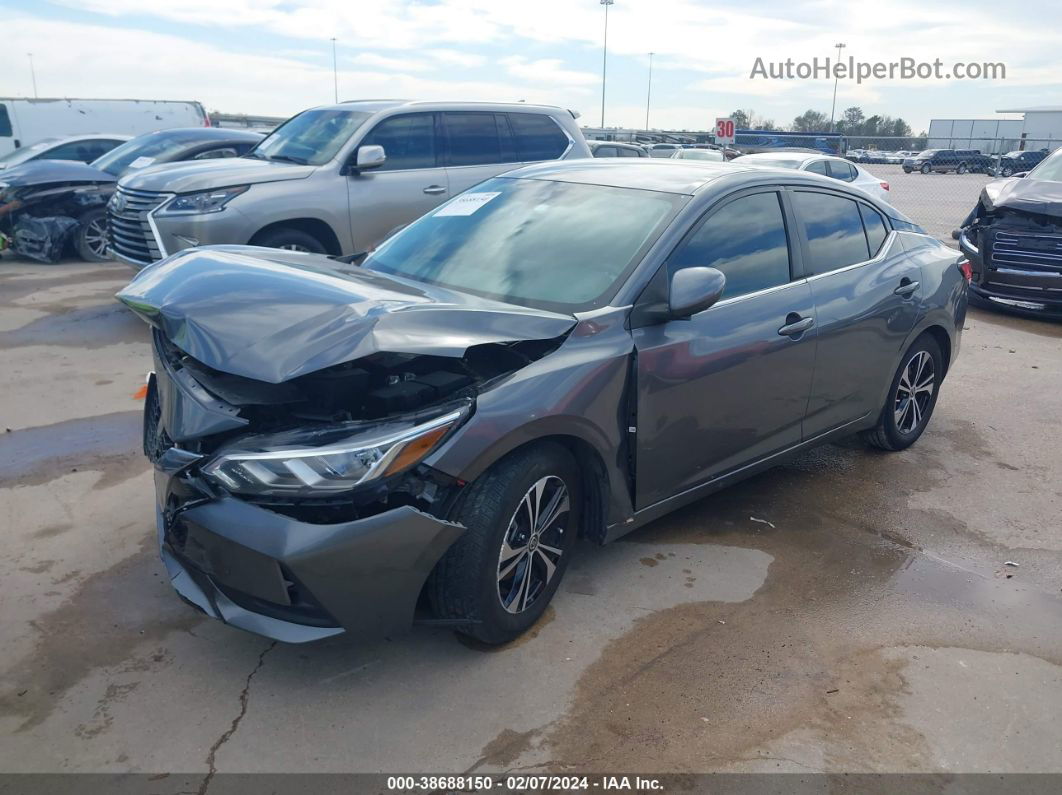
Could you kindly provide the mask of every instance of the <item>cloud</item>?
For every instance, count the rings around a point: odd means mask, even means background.
[[[431,70],[433,66],[428,63],[414,59],[378,55],[378,54],[364,52],[344,59],[363,66],[378,68],[390,71],[409,72],[422,72]]]
[[[589,72],[564,69],[560,59],[547,59],[529,60],[521,56],[508,56],[500,60],[508,73],[528,81],[549,86],[588,86],[598,84],[601,76]]]

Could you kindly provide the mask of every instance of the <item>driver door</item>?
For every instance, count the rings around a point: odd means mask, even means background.
[[[395,230],[420,217],[448,199],[450,194],[446,168],[441,165],[437,113],[422,112],[392,116],[381,121],[365,137],[358,146],[377,144],[384,147],[386,160],[382,167],[346,176],[352,237],[355,251],[367,251],[379,244]],[[356,149],[351,158],[356,158]]]
[[[813,376],[816,338],[814,306],[808,282],[795,274],[785,206],[778,190],[767,188],[745,192],[714,207],[673,252],[666,264],[669,276],[682,267],[707,266],[718,268],[728,280],[718,303],[693,317],[632,329],[637,356],[636,506],[639,510],[799,443]]]

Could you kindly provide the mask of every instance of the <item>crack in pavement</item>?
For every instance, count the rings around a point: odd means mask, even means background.
[[[216,765],[216,757],[219,750],[234,735],[248,710],[250,686],[254,678],[263,666],[266,655],[277,646],[278,641],[274,640],[260,653],[256,665],[248,675],[239,696],[240,709],[238,714],[233,719],[230,726],[210,747],[207,758],[208,771],[197,791],[197,795],[205,795],[211,783],[217,772]]]

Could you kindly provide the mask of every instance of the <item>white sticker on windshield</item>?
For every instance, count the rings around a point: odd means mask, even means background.
[[[128,168],[142,168],[152,164],[155,160],[155,158],[142,156],[137,158],[129,164]]]
[[[459,196],[435,213],[435,217],[448,216],[468,216],[474,213],[485,204],[500,194],[500,192],[479,192],[477,193],[469,193]]]

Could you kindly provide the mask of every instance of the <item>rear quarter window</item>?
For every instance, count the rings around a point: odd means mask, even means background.
[[[553,119],[544,114],[520,113],[510,113],[509,118],[516,144],[517,154],[520,161],[532,161],[556,159],[562,156],[569,146],[568,136],[564,133]]]

